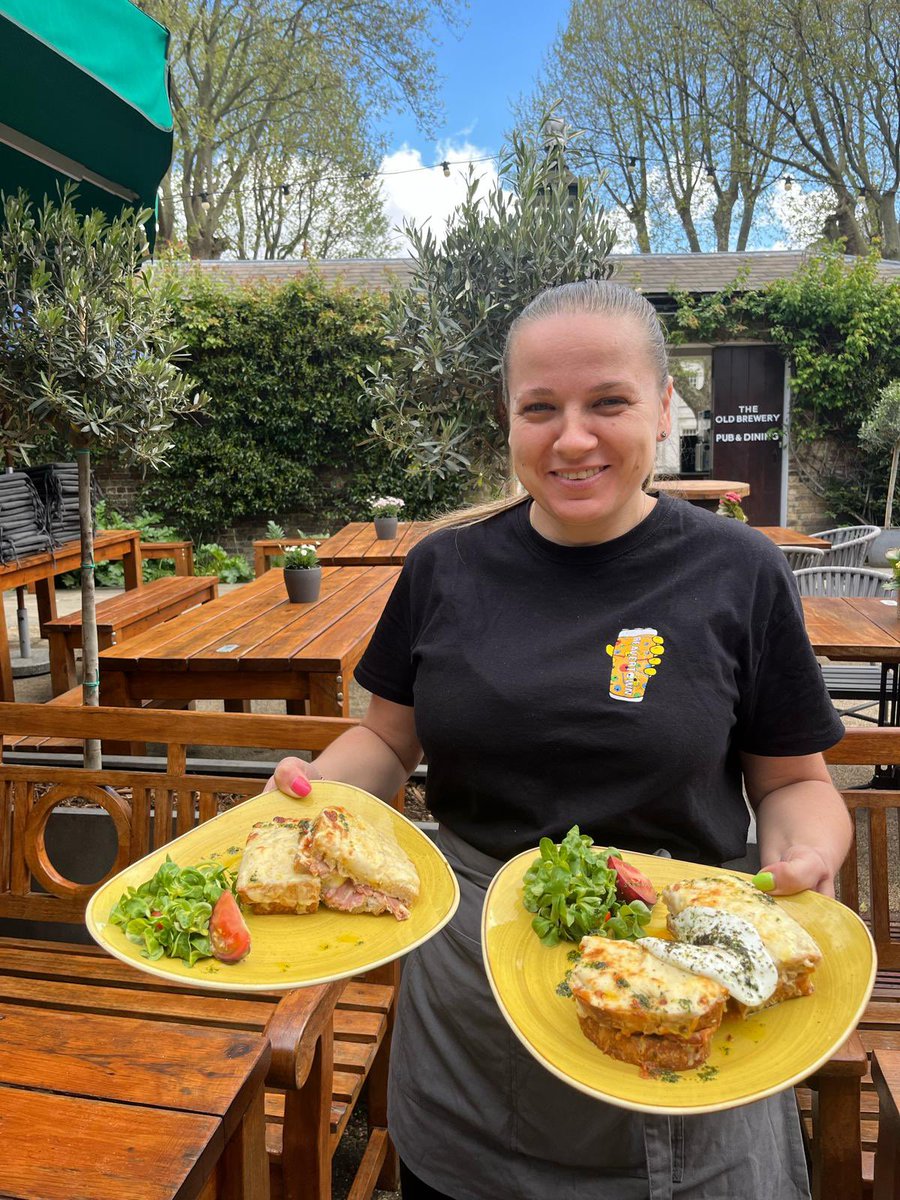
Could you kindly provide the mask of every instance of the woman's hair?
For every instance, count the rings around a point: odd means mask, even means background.
[[[508,382],[511,351],[515,337],[523,326],[554,316],[587,314],[630,318],[638,324],[643,332],[647,349],[657,374],[661,391],[665,387],[669,372],[665,333],[655,309],[640,293],[620,283],[590,279],[551,287],[539,293],[512,322],[508,330],[501,363],[501,372],[504,407],[509,408]],[[480,522],[531,499],[526,493],[516,496],[466,507],[437,518],[431,528],[460,527]]]

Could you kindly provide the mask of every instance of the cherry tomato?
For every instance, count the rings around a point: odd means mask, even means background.
[[[616,871],[616,889],[619,902],[628,903],[634,900],[640,900],[652,909],[657,900],[657,894],[651,882],[642,872],[632,865],[615,856],[611,855],[608,859],[608,866]]]
[[[232,891],[224,890],[213,907],[210,919],[209,934],[213,955],[219,960],[225,962],[238,962],[250,952],[250,935]]]

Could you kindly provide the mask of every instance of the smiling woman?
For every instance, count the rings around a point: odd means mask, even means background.
[[[661,384],[658,366],[652,359],[641,327],[631,315],[558,314],[524,324],[513,336],[507,379],[510,424],[509,443],[513,465],[520,482],[534,501],[530,518],[535,529],[548,539],[562,545],[594,544],[622,535],[649,515],[656,502],[644,493],[643,486],[653,467],[656,443],[668,433],[672,381],[667,375]]]
[[[323,774],[390,795],[424,751],[428,758],[427,804],[440,824],[439,842],[460,880],[461,906],[444,932],[410,958],[404,978],[391,1054],[390,1126],[403,1163],[403,1200],[494,1200],[498,1193],[522,1200],[645,1200],[647,1194],[704,1200],[726,1196],[800,1200],[809,1196],[796,1107],[789,1092],[728,1112],[682,1118],[665,1116],[667,1083],[659,1082],[659,1114],[623,1112],[573,1090],[535,1061],[509,1034],[486,980],[479,937],[487,887],[504,862],[577,825],[596,842],[713,866],[744,856],[749,822],[743,784],[756,811],[763,862],[781,892],[827,891],[849,845],[849,821],[819,754],[843,734],[806,637],[797,592],[783,554],[758,531],[645,489],[657,441],[668,432],[671,389],[662,330],[650,304],[620,285],[587,280],[538,295],[512,325],[503,362],[510,421],[509,445],[523,495],[453,517],[412,549],[355,677],[373,696],[365,722],[326,749],[315,764]],[[292,757],[279,764],[274,779],[285,790],[309,766]]]

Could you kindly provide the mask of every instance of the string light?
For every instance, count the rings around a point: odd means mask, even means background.
[[[449,162],[445,160],[441,164],[443,171],[443,176],[449,178],[451,173]]]
[[[793,180],[791,176],[786,176],[784,179],[784,192],[790,192],[793,188]]]

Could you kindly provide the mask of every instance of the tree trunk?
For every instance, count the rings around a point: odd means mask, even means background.
[[[898,224],[896,207],[897,191],[888,191],[879,196],[878,205],[882,231],[882,241],[881,254],[884,259],[895,260],[900,259],[900,228]]]
[[[96,618],[95,584],[93,554],[93,529],[91,505],[91,474],[90,453],[88,449],[78,448],[76,452],[78,469],[82,572],[81,577],[83,665],[83,705],[88,706],[99,706],[99,657]],[[102,769],[100,740],[85,740],[84,762],[86,769],[94,770]]]

